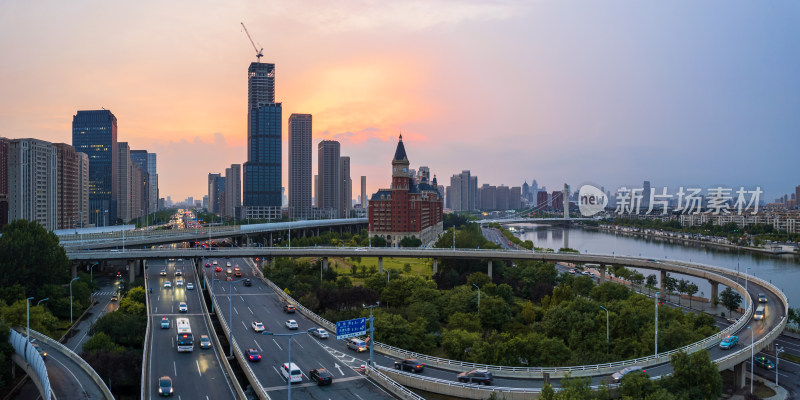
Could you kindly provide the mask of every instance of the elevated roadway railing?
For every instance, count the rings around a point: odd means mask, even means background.
[[[143,346],[142,369],[140,387],[140,396],[141,400],[147,399],[149,393],[148,386],[151,381],[149,374],[149,369],[148,367],[149,363],[151,340],[151,329],[152,331],[151,317],[150,294],[151,290],[146,290],[146,301],[147,317],[146,332]],[[151,287],[148,281],[146,270],[143,274],[144,278],[144,287],[147,288],[152,288]]]
[[[39,391],[42,398],[49,399],[55,399],[55,395],[51,389],[47,368],[42,357],[39,353],[23,334],[11,328],[10,330],[9,342],[16,353],[12,357],[16,364],[20,366],[32,380]]]
[[[563,367],[520,367],[480,364],[435,357],[402,349],[377,342],[374,346],[375,351],[397,358],[418,358],[430,366],[456,372],[472,369],[486,369],[492,371],[495,376],[502,377],[543,379],[546,373],[551,378],[561,378],[567,376],[593,376],[608,375],[628,366],[636,365],[646,367],[668,363],[671,355],[679,351],[690,353],[716,346],[723,337],[739,331],[747,324],[753,311],[753,304],[751,300],[744,314],[740,317],[729,327],[713,335],[702,340],[683,347],[654,355],[619,362]],[[263,279],[285,301],[292,302],[303,315],[329,330],[335,333],[335,324],[319,316],[299,303],[268,279]],[[706,270],[702,275],[705,279],[712,279],[732,288],[744,296],[748,296],[743,286],[728,278]],[[683,273],[691,272],[685,264],[672,270],[679,270]],[[777,330],[776,336],[782,331],[782,327]],[[660,266],[666,266],[670,264],[659,263]],[[720,269],[730,274],[730,270]],[[773,290],[780,291],[772,286]]]

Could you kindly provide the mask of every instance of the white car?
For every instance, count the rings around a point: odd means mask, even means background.
[[[171,281],[165,281],[164,286],[166,288],[171,288],[172,286]]]
[[[194,286],[192,282],[188,282],[186,285],[186,289],[189,290],[195,289],[194,288]]]
[[[183,286],[183,281],[182,279],[178,279],[177,281],[176,279],[176,286]]]
[[[176,276],[180,276],[182,275],[182,271],[180,270],[176,270],[175,274]]]
[[[298,329],[298,325],[296,321],[294,320],[287,320],[285,323],[286,327],[289,329],[294,330]]]
[[[179,262],[183,262],[183,259],[181,258],[178,259]]]
[[[255,332],[259,333],[265,331],[265,328],[262,322],[259,322],[255,321],[253,322],[252,322],[251,326]]]
[[[188,312],[188,307],[186,303],[184,302],[180,302],[179,305],[179,312],[186,313],[184,312]]]
[[[218,265],[218,261],[216,260],[215,260],[211,263],[214,265]]]
[[[327,339],[329,336],[328,332],[325,329],[321,328],[316,328],[318,329],[314,329],[311,333],[315,336],[321,339]]]
[[[164,269],[162,269],[160,273],[161,276],[166,276],[167,274],[166,270]]]
[[[231,267],[231,263],[229,262],[227,262],[226,265],[226,267],[230,268]]]

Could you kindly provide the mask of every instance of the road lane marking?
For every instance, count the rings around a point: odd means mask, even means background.
[[[262,353],[263,351],[263,349],[262,348],[254,338],[254,341],[257,346]]]
[[[273,341],[280,350],[282,350],[282,348],[274,338],[272,339]]]
[[[251,313],[252,314],[254,314],[251,308],[249,306],[247,307],[248,309]]]
[[[245,328],[246,330],[247,328],[247,326],[244,321],[241,321],[243,325]]]
[[[282,378],[283,378],[282,374],[278,371],[276,367],[273,364],[273,368],[278,375]]]
[[[241,294],[238,296],[240,297],[240,301],[244,302],[244,300]]]
[[[292,384],[292,388],[312,387],[319,385],[313,381],[302,383],[296,383]],[[342,378],[337,378],[335,382],[352,381],[350,380],[366,379],[366,376],[357,376]],[[287,390],[287,386],[281,385],[282,386],[262,387],[265,391],[274,391]],[[285,379],[281,373],[281,378]]]
[[[202,375],[202,373],[199,365],[199,361],[197,359],[196,362],[198,373],[201,377]]]
[[[75,374],[64,364],[56,358],[51,356],[51,358],[57,362],[62,365],[63,369],[67,370],[70,373],[81,388],[82,392],[86,392],[82,384]]]
[[[174,374],[177,378],[177,370],[176,363],[177,362],[173,361],[174,373]]]
[[[304,345],[303,347],[299,342],[299,340],[294,342],[299,346],[304,349]]]
[[[235,308],[237,307],[233,307],[233,309],[236,313],[238,316],[239,313],[237,309]]]

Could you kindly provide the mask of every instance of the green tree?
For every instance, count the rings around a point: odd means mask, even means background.
[[[716,366],[711,360],[706,350],[702,350],[690,354],[680,351],[674,354],[670,358],[670,362],[673,368],[673,373],[669,379],[668,384],[673,394],[680,398],[703,400],[716,400],[720,396],[722,389],[722,378]]]
[[[737,292],[733,290],[729,287],[727,287],[720,293],[719,298],[720,302],[731,314],[735,310],[739,308],[742,300],[742,296]]]
[[[411,238],[412,237],[404,237],[400,242],[400,247],[419,247],[422,245],[422,241],[419,239],[415,237]]]
[[[35,303],[30,305],[30,328],[51,337],[55,335],[59,328],[59,323],[58,319],[45,309],[44,305],[35,306]],[[12,305],[0,307],[0,318],[12,326],[17,326],[26,327],[28,319],[28,309],[25,299],[14,302]]]
[[[500,330],[511,318],[511,310],[508,304],[500,298],[493,296],[482,296],[480,306],[479,314],[482,325],[487,329],[495,329]]]
[[[0,236],[0,287],[7,288],[19,283],[25,288],[26,296],[32,296],[37,288],[47,284],[65,284],[69,282],[69,272],[70,264],[64,249],[59,244],[58,238],[53,232],[49,232],[37,222],[17,219],[4,227],[2,236]]]
[[[446,329],[442,335],[442,339],[441,346],[449,358],[461,361],[467,360],[467,354],[471,349],[473,345],[481,340],[480,334],[476,332],[470,332],[460,329]]]
[[[540,400],[556,400],[556,393],[551,384],[546,382],[542,389],[541,395],[539,396]]]
[[[691,306],[692,296],[697,293],[699,289],[697,285],[694,283],[689,282],[686,286],[685,291],[689,297],[690,307],[691,309]]]
[[[467,275],[467,285],[471,286],[474,284],[481,288],[486,284],[491,282],[491,278],[487,274],[483,272],[475,272]]]
[[[649,394],[653,392],[656,386],[645,372],[635,372],[626,375],[621,379],[620,391],[623,399],[628,399],[632,400],[643,399]]]
[[[110,336],[103,332],[99,332],[92,336],[83,346],[83,352],[87,353],[91,353],[97,351],[119,352],[124,351],[124,347],[118,345],[114,342]]]
[[[481,325],[479,317],[478,317],[473,313],[456,312],[449,315],[447,319],[447,327],[451,330],[455,330],[459,329],[471,332],[481,332]]]
[[[4,320],[0,319],[0,363],[3,365],[10,365],[12,355],[15,351],[9,343],[10,327]],[[0,387],[2,387],[11,380],[11,368],[0,368]]]
[[[118,344],[130,349],[141,349],[143,345],[144,337],[146,329],[147,320],[140,315],[133,315],[118,311],[105,314],[98,319],[88,332],[92,335],[103,332],[110,336]]]

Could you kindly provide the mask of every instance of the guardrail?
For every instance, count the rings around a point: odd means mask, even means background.
[[[562,378],[569,374],[574,377],[581,376],[593,376],[613,373],[625,367],[633,365],[640,365],[648,367],[669,362],[670,356],[680,351],[691,353],[714,346],[724,337],[742,328],[752,313],[752,301],[745,313],[731,326],[713,335],[702,340],[683,347],[654,355],[628,360],[610,363],[564,367],[520,367],[502,366],[473,363],[431,356],[402,349],[377,342],[374,343],[374,350],[389,356],[397,358],[417,358],[436,368],[458,372],[474,369],[486,369],[492,371],[498,377],[543,379],[545,372],[552,378]],[[303,315],[329,330],[335,333],[335,324],[319,316],[296,301],[271,281],[263,277],[259,269],[259,276],[269,286],[285,301],[293,303]],[[715,276],[720,280],[735,288],[741,293],[745,293],[744,288],[733,281],[721,276]]]
[[[380,369],[387,369],[383,367],[378,367],[366,366],[365,374],[373,379],[386,389],[388,390],[397,397],[404,400],[426,400],[380,371]]]
[[[113,399],[114,397],[105,383],[91,366],[84,360],[67,347],[45,335],[30,329],[31,337],[46,343],[52,348],[58,349],[60,353],[64,354],[79,366],[93,381],[100,389],[105,397],[108,399]]]
[[[213,327],[213,323],[211,320],[210,314],[206,304],[205,299],[201,297],[201,305],[203,310],[203,314],[216,350],[221,356],[221,362],[226,373],[231,381],[231,383],[237,395],[240,400],[245,400],[246,396],[244,392],[236,379],[232,369],[223,349],[216,331]],[[194,269],[196,274],[199,274],[197,265],[193,261]],[[211,296],[213,303],[213,293]],[[204,281],[205,283],[205,276],[203,276]]]
[[[51,388],[46,366],[40,354],[22,333],[10,328],[9,342],[20,359],[26,363],[28,368],[24,368],[26,372],[32,379],[43,396],[48,399],[56,397]]]
[[[150,301],[149,299],[150,289],[145,290],[146,295],[147,319],[145,339],[143,346],[142,375],[140,386],[140,396],[141,400],[145,400],[147,397],[147,388],[150,381],[148,365],[149,361],[151,329]],[[146,262],[143,268],[144,282],[144,288],[150,288],[147,276],[148,276]]]
[[[232,340],[230,333],[229,321],[227,321],[221,316],[218,304],[215,297],[212,284],[211,286],[207,286],[211,296],[215,314],[223,329],[223,332],[234,349],[234,353],[250,383],[257,396],[262,400],[272,400],[266,392],[256,377],[248,362],[243,355],[239,346],[235,339]],[[224,356],[225,354],[223,350],[220,354]],[[208,310],[205,310],[208,316]]]

